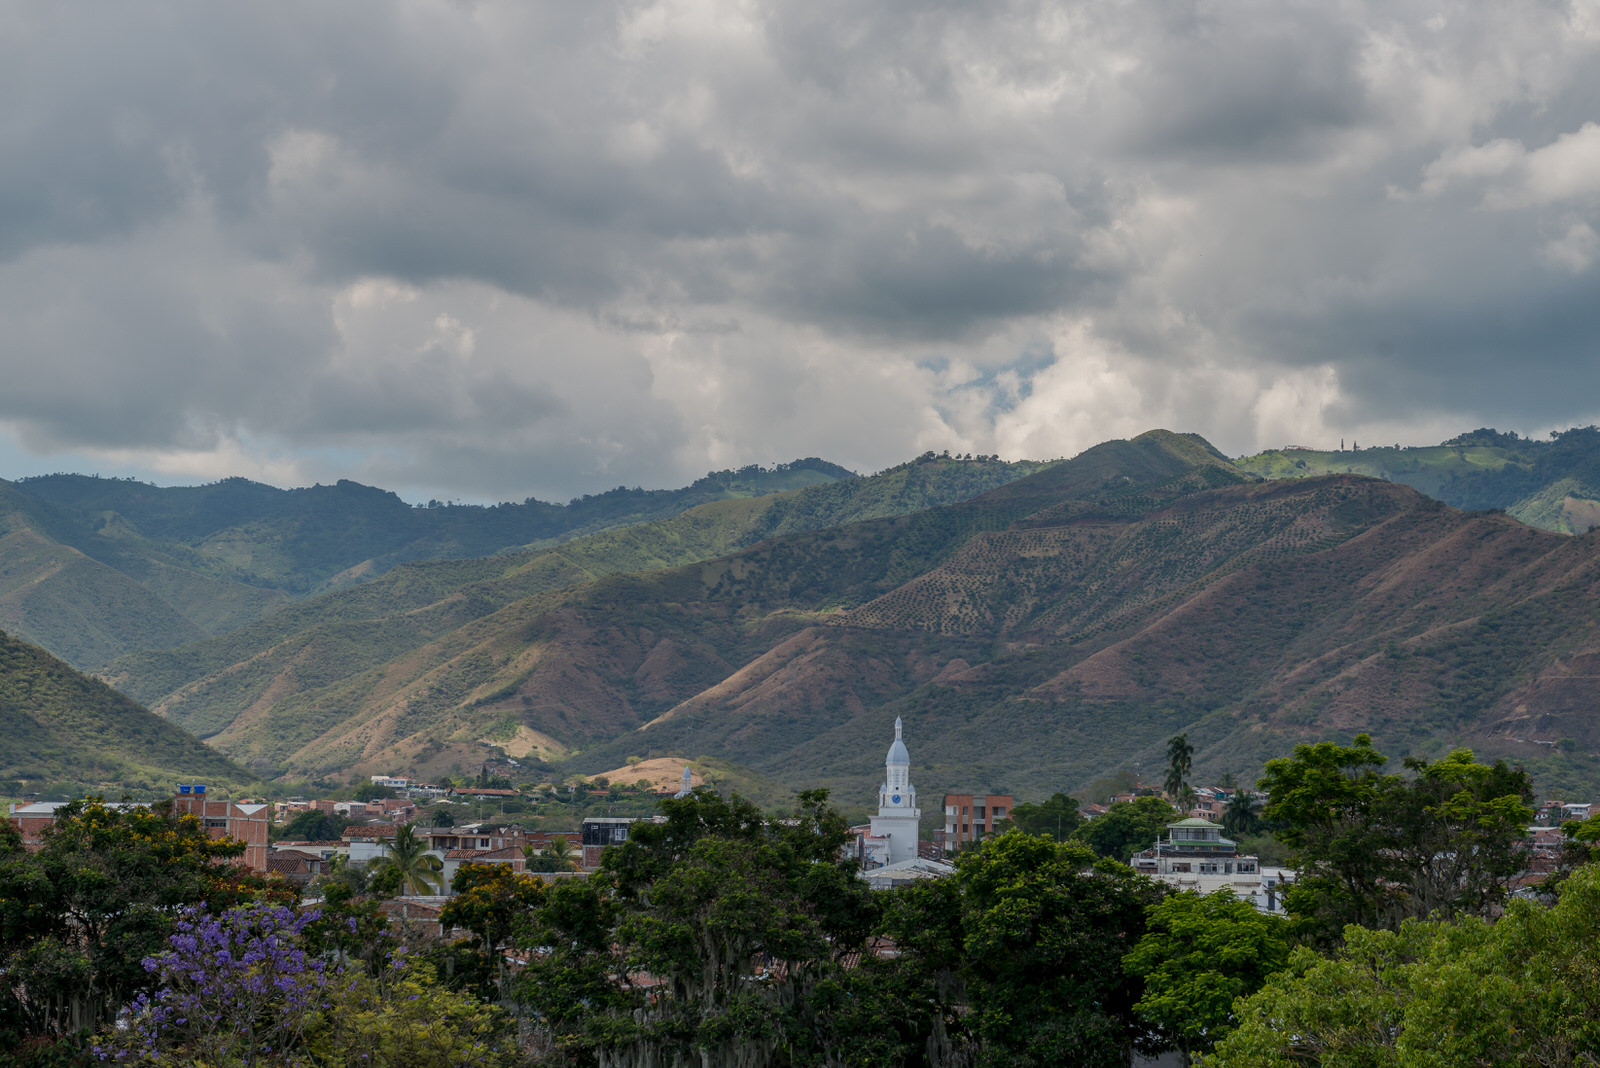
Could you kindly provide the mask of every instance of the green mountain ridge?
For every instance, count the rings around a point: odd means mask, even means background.
[[[1097,448],[962,502],[776,537],[685,566],[621,572],[504,601],[458,625],[444,600],[415,611],[438,627],[394,656],[323,671],[332,635],[309,636],[235,660],[152,700],[154,706],[260,771],[308,776],[413,768],[424,774],[468,760],[491,735],[512,754],[571,755],[566,768],[596,773],[630,756],[699,755],[734,762],[791,789],[827,785],[841,798],[871,795],[894,716],[904,716],[922,790],[997,790],[1033,797],[1075,787],[1122,767],[1155,777],[1166,738],[1184,731],[1198,744],[1197,774],[1248,774],[1300,741],[1370,730],[1389,751],[1431,755],[1461,743],[1528,763],[1548,788],[1587,790],[1600,784],[1600,739],[1588,666],[1600,653],[1591,605],[1600,588],[1599,541],[1538,531],[1500,514],[1463,514],[1400,484],[1348,474],[1261,482],[1194,437],[1159,431]],[[372,640],[395,621],[375,620]],[[692,512],[673,522],[709,522]]]
[[[1232,462],[1198,436],[1155,431],[1048,465],[925,456],[872,477],[827,480],[761,497],[731,492],[662,518],[492,556],[379,565],[316,597],[282,598],[260,618],[169,649],[124,654],[102,668],[102,676],[264,776],[316,777],[471,766],[492,745],[595,773],[636,754],[727,760],[790,789],[816,784],[867,797],[880,771],[883,723],[900,714],[916,732],[921,787],[1048,794],[1116,770],[1158,764],[1163,740],[1183,730],[1203,742],[1196,769],[1242,775],[1300,741],[1370,730],[1389,751],[1430,755],[1457,743],[1527,762],[1547,788],[1584,791],[1600,786],[1600,736],[1586,709],[1593,707],[1595,540],[1538,531],[1496,511],[1512,492],[1527,517],[1539,508],[1577,531],[1600,432],[1581,430],[1541,443],[1482,430],[1431,450],[1281,451]],[[81,519],[85,499],[8,498],[1,484],[0,537],[21,536],[20,566],[0,554],[0,602],[57,586],[62,633],[75,633],[74,589],[109,598],[131,577],[48,534]],[[105,526],[142,552],[168,551],[114,509]],[[1475,507],[1466,514],[1408,488],[1407,479]],[[71,564],[34,583],[49,552]],[[1318,472],[1317,466],[1371,464],[1371,472]]]
[[[239,716],[271,703],[290,720],[302,714],[320,722],[318,708],[355,708],[405,670],[392,664],[437,641],[456,642],[463,627],[494,627],[493,617],[529,598],[582,585],[615,573],[653,570],[716,557],[765,538],[770,531],[803,529],[919,510],[971,496],[1049,466],[926,456],[878,474],[766,497],[709,503],[667,520],[627,527],[570,541],[551,549],[472,560],[404,565],[367,584],[291,604],[247,627],[177,649],[133,654],[106,666],[101,675],[203,737],[212,737]],[[565,751],[564,743],[553,743],[551,751]]]
[[[1482,428],[1433,447],[1380,446],[1334,452],[1294,447],[1270,451],[1237,460],[1240,469],[1268,478],[1295,478],[1337,473],[1362,474],[1408,485],[1440,501],[1465,510],[1500,509],[1532,526],[1565,533],[1581,533],[1600,522],[1600,428],[1582,427],[1554,433],[1547,442]]]
[[[595,531],[665,518],[708,502],[765,496],[856,477],[842,467],[814,458],[776,466],[715,472],[680,490],[615,490],[556,506],[532,500],[519,505],[411,507],[395,494],[351,482],[287,491],[238,478],[203,486],[162,488],[131,481],[74,475],[43,476],[0,485],[0,623],[85,669],[137,650],[172,647],[236,629],[317,590],[358,586],[409,560],[480,558],[530,545],[550,545]]]
[[[254,777],[173,724],[161,719],[104,683],[81,674],[43,650],[0,632],[0,736],[6,740],[0,751],[0,780],[14,793],[48,788],[50,784],[67,784],[117,795],[126,790],[156,793],[171,789],[175,781],[200,781],[226,789],[251,785]]]

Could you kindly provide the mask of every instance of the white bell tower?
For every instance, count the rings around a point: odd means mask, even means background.
[[[871,835],[886,838],[888,845],[886,865],[917,858],[918,852],[920,811],[917,807],[915,788],[909,781],[909,754],[902,738],[902,720],[897,717],[895,724],[895,738],[887,754],[885,783],[880,787],[880,805],[878,814],[871,818]]]

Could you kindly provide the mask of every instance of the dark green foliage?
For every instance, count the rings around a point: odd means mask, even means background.
[[[1194,746],[1189,743],[1185,734],[1181,734],[1169,739],[1167,747],[1168,771],[1165,783],[1166,792],[1170,797],[1177,798],[1185,794],[1189,786],[1188,779],[1191,771]]]
[[[169,811],[111,809],[97,799],[62,808],[37,853],[24,852],[14,831],[0,842],[0,1015],[27,1035],[63,1036],[105,1025],[149,981],[140,961],[162,948],[180,906],[202,904],[216,912],[255,895],[258,881],[216,861],[238,856],[243,845],[210,839],[195,817],[172,818]]]
[[[351,821],[347,818],[338,814],[313,810],[307,810],[297,814],[286,824],[279,835],[281,839],[303,841],[334,841],[339,839]]]
[[[611,1063],[663,1064],[702,1051],[715,1063],[811,1063],[828,1023],[819,1018],[849,981],[843,964],[864,945],[876,915],[870,890],[855,875],[855,862],[839,860],[848,830],[821,794],[804,795],[791,818],[774,822],[737,796],[728,801],[703,788],[685,799],[662,801],[663,823],[634,825],[628,843],[608,851],[600,872],[586,883],[557,885],[535,906],[525,941],[556,949],[532,963],[519,983],[520,994],[569,1051],[603,1051]],[[662,984],[647,995],[624,977],[651,975]]]
[[[1492,766],[1474,763],[1470,751],[1458,750],[1432,764],[1412,758],[1404,761],[1411,777],[1380,772],[1387,760],[1363,733],[1348,747],[1327,743],[1297,746],[1292,757],[1269,761],[1261,785],[1268,798],[1264,815],[1275,824],[1275,834],[1292,848],[1298,875],[1286,902],[1308,936],[1333,940],[1346,923],[1395,930],[1404,919],[1490,914],[1504,902],[1510,879],[1525,866],[1524,833],[1532,817],[1532,792],[1526,773],[1497,762]]]
[[[1035,835],[1046,835],[1059,842],[1071,838],[1083,821],[1077,801],[1057,791],[1047,800],[1038,804],[1022,803],[1014,806],[1009,818],[1012,825],[1024,834]]]
[[[1106,813],[1087,821],[1074,836],[1100,856],[1127,863],[1134,853],[1150,847],[1165,831],[1168,824],[1178,819],[1180,815],[1164,800],[1153,795],[1112,804]]]
[[[1516,899],[1496,922],[1466,915],[1453,921],[1405,921],[1397,931],[1348,928],[1346,942],[1326,958],[1305,947],[1294,950],[1287,969],[1271,978],[1259,993],[1238,1003],[1239,1028],[1220,1043],[1213,1064],[1220,1068],[1299,1068],[1312,1064],[1407,1068],[1418,1065],[1530,1068],[1588,1065],[1600,1060],[1600,975],[1595,968],[1594,947],[1600,936],[1600,869],[1592,865],[1576,873],[1553,909]]]
[[[1227,835],[1235,840],[1260,834],[1264,826],[1262,815],[1262,800],[1260,796],[1248,790],[1237,790],[1229,799],[1225,808],[1221,822]]]
[[[1588,527],[1563,506],[1566,498],[1577,498],[1587,506],[1580,511],[1587,515],[1600,494],[1600,430],[1592,426],[1568,429],[1545,441],[1482,429],[1432,447],[1370,448],[1355,452],[1332,452],[1312,450],[1271,451],[1237,461],[1242,469],[1271,478],[1297,478],[1333,472],[1366,474],[1405,484],[1455,507],[1468,510],[1502,510],[1531,525],[1572,533],[1583,533]]]
[[[1234,1000],[1256,993],[1271,975],[1285,968],[1291,947],[1289,925],[1283,917],[1265,914],[1225,890],[1203,896],[1192,891],[1169,895],[1146,912],[1147,931],[1123,961],[1124,968],[1143,982],[1143,993],[1135,1008],[1137,1015],[1154,1028],[1165,1046],[1182,1051],[1186,1059],[1197,1053],[1209,1052],[1235,1025]]]
[[[1012,831],[986,840],[978,850],[964,853],[957,860],[964,969],[971,1014],[968,1024],[980,1046],[979,1065],[1125,1065],[1134,1038],[1133,1008],[1140,994],[1139,983],[1124,974],[1120,963],[1145,931],[1145,910],[1163,895],[1158,888],[1118,863],[1096,859],[1090,850]]]

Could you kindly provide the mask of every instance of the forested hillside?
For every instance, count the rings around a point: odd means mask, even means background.
[[[162,488],[126,481],[63,474],[0,484],[0,623],[86,669],[131,652],[164,649],[231,632],[317,592],[359,587],[408,562],[489,558],[546,549],[598,532],[656,523],[715,502],[731,504],[736,520],[715,520],[721,541],[678,548],[647,535],[632,554],[627,539],[610,543],[598,573],[663,566],[704,558],[782,531],[808,529],[870,516],[892,515],[970,497],[1047,465],[985,458],[961,461],[930,455],[864,480],[821,459],[713,473],[680,490],[647,491],[622,488],[555,506],[534,500],[495,506],[409,506],[391,493],[350,482],[286,491],[236,478],[205,486]],[[494,563],[469,564],[465,572],[481,578],[504,569]]]
[[[632,755],[703,754],[743,764],[792,787],[830,785],[843,797],[870,795],[893,717],[904,715],[921,789],[1008,789],[1025,795],[1075,787],[1119,766],[1155,765],[1167,737],[1188,731],[1200,773],[1252,775],[1263,759],[1303,740],[1368,730],[1394,752],[1430,755],[1460,743],[1527,762],[1547,789],[1597,786],[1592,659],[1600,654],[1591,605],[1600,589],[1595,537],[1563,538],[1494,514],[1462,514],[1400,485],[1354,476],[1255,482],[1198,439],[1159,432],[1112,443],[963,503],[779,537],[689,566],[615,574],[564,588],[533,576],[536,568],[583,570],[580,557],[522,561],[525,571],[464,584],[426,568],[406,569],[370,591],[396,604],[393,616],[325,623],[219,656],[212,642],[162,658],[123,662],[126,684],[159,679],[151,704],[263,773],[317,774],[396,767],[435,768],[486,740],[553,758],[581,751],[569,766],[598,772]],[[709,514],[696,511],[653,534],[688,539],[686,524],[701,524],[701,546],[730,540]],[[417,582],[424,595],[405,602],[402,578]]]
[[[124,791],[170,791],[175,781],[199,781],[225,788],[251,782],[253,777],[184,731],[154,715],[111,687],[81,674],[45,651],[0,632],[0,786],[4,793],[47,792],[54,788],[91,788],[118,796]]]
[[[84,669],[136,650],[168,648],[235,629],[317,589],[355,585],[377,577],[402,561],[486,556],[532,543],[552,543],[588,531],[670,516],[709,501],[768,495],[854,476],[825,460],[802,460],[774,468],[716,472],[679,491],[616,490],[560,506],[530,500],[519,505],[411,508],[394,494],[349,482],[288,491],[236,478],[204,486],[163,488],[122,480],[63,474],[0,484],[0,623]]]
[[[1459,436],[1438,446],[1416,447],[1373,445],[1347,451],[1322,451],[1300,448],[1269,451],[1237,461],[1242,470],[1271,478],[1305,477],[1333,473],[1363,474],[1409,485],[1434,498],[1464,510],[1500,509],[1533,526],[1568,533],[1581,533],[1600,522],[1600,429],[1585,427],[1555,433],[1547,442],[1484,429]]]

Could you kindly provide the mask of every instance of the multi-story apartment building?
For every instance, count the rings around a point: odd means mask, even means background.
[[[1015,801],[1011,795],[982,795],[946,794],[944,799],[945,819],[944,847],[952,852],[966,844],[980,840],[996,829],[997,824],[1009,817]]]
[[[270,808],[267,803],[241,803],[209,798],[204,785],[180,784],[172,803],[174,816],[194,815],[211,839],[230,837],[245,844],[245,851],[235,862],[255,872],[264,873],[268,870],[268,839],[267,830]],[[10,820],[21,832],[25,848],[37,849],[43,831],[54,824],[58,809],[65,807],[66,802],[38,802],[26,805],[13,805]],[[110,803],[111,808],[139,807],[126,803]]]
[[[269,804],[263,803],[246,804],[207,798],[204,785],[179,784],[177,796],[173,800],[174,816],[194,815],[212,839],[230,837],[245,844],[245,850],[238,862],[256,873],[267,872]]]

